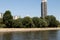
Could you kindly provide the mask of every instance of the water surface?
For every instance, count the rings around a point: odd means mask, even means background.
[[[4,33],[0,33],[0,40],[60,40],[60,30],[56,31],[58,30],[52,30],[50,31],[40,31],[28,32],[14,32]]]

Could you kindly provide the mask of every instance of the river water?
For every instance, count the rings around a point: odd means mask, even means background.
[[[50,31],[40,31],[28,32],[10,32],[4,33],[0,33],[0,40],[60,40],[60,30],[52,30]]]

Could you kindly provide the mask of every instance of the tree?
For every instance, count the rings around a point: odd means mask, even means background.
[[[4,24],[0,24],[0,28],[5,28],[7,26]]]
[[[0,28],[3,28],[7,26],[4,24],[3,25],[3,20],[4,19],[0,18]]]
[[[42,27],[47,27],[48,25],[46,21],[44,19],[36,17],[34,17],[32,18],[34,25],[35,23],[35,27],[41,28]]]
[[[12,22],[13,18],[10,11],[8,10],[4,13],[3,18],[3,23],[9,28],[13,27],[12,26]]]
[[[22,19],[20,18],[16,20],[13,20],[13,28],[22,28],[23,27],[22,23]]]
[[[40,19],[40,23],[41,27],[47,27],[48,25],[48,24],[45,19]]]
[[[41,27],[40,18],[36,17],[33,17],[32,20],[36,28],[37,27]]]
[[[48,26],[51,27],[57,27],[58,25],[58,21],[56,20],[56,16],[55,18],[52,14],[51,16],[46,16],[45,18],[49,24]]]
[[[4,19],[0,18],[0,24],[3,24],[3,20]]]
[[[22,21],[23,27],[25,28],[29,28],[34,27],[34,26],[33,22],[31,18],[27,16],[28,17],[24,17]]]

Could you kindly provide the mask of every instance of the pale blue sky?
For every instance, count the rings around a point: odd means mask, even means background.
[[[37,16],[38,17],[42,16],[41,15],[41,0],[0,0],[0,12],[3,13],[7,10],[10,10],[13,16],[19,16],[24,17],[28,15],[31,17]],[[47,0],[48,13],[48,15],[53,15],[58,19],[56,20],[60,20],[60,0]]]

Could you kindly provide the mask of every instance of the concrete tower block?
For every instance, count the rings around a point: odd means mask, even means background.
[[[41,16],[43,19],[46,15],[47,17],[47,0],[42,0],[41,3]]]
[[[42,0],[42,2],[47,2],[47,0]]]

